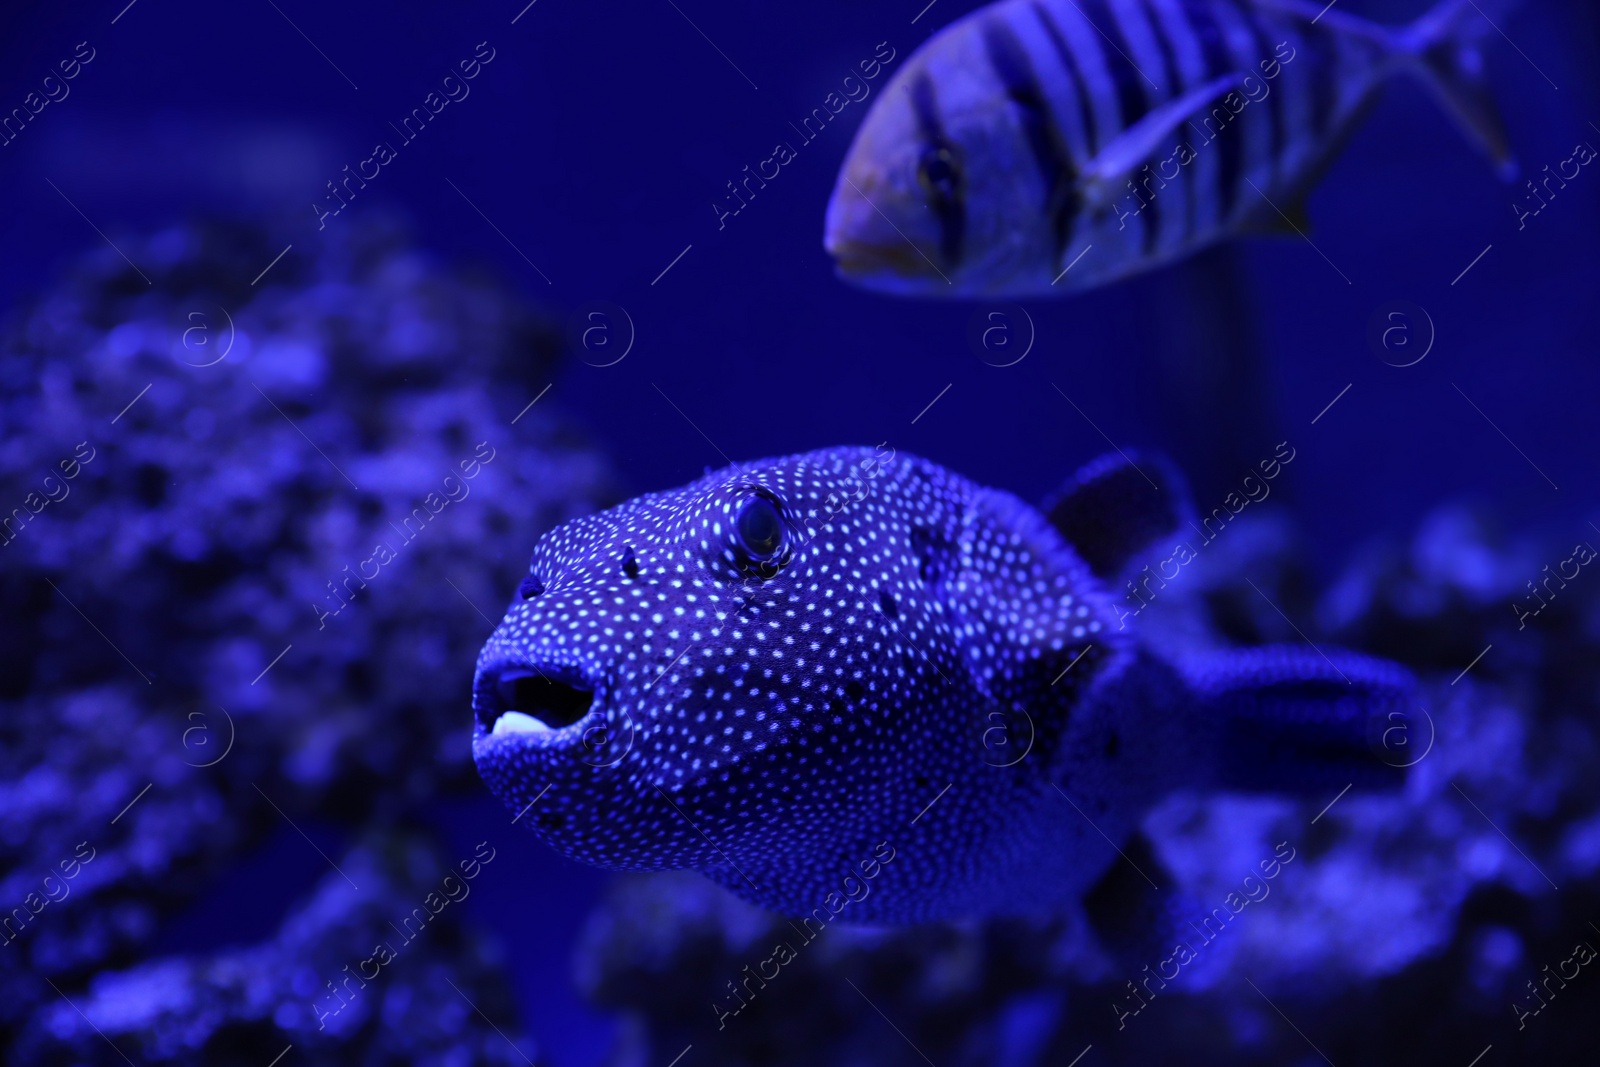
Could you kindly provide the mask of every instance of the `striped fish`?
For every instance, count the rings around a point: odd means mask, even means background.
[[[1477,40],[1493,26],[1473,0],[1446,0],[1412,26],[1390,28],[1299,0],[1000,0],[942,29],[910,58],[870,111],[854,141],[827,209],[825,244],[843,277],[868,288],[897,294],[954,297],[1044,294],[1083,290],[1176,260],[1232,234],[1293,231],[1303,197],[1388,78],[1400,72],[1422,78],[1466,132],[1508,173],[1514,168],[1493,107],[1475,78]]]

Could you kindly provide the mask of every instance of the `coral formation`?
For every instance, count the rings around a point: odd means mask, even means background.
[[[288,1042],[325,1061],[492,1062],[512,1053],[469,999],[514,1033],[505,978],[474,934],[448,909],[362,1006],[320,1032],[309,1003],[346,964],[357,965],[457,862],[420,824],[423,805],[451,792],[478,795],[465,700],[475,652],[523,570],[532,533],[609,501],[611,479],[599,455],[545,405],[515,416],[549,381],[559,353],[552,326],[490,282],[439,267],[410,249],[403,229],[384,221],[340,228],[309,254],[298,248],[253,283],[277,250],[252,228],[213,223],[176,227],[124,248],[147,275],[107,247],[19,316],[0,345],[1,605],[10,620],[0,671],[0,907],[10,919],[0,940],[0,1047],[7,1062],[77,1062],[107,1054],[101,1034],[139,1062],[265,1063]],[[162,931],[289,822],[313,828],[352,883],[332,870],[263,943],[151,959]]]

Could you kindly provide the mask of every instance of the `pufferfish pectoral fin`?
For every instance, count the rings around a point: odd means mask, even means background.
[[[1118,643],[1088,595],[1096,587],[1083,560],[1039,511],[1011,493],[977,486],[968,496],[944,550],[948,558],[936,568],[944,576],[934,590],[943,603],[951,622],[957,662],[975,691],[1006,709],[1024,709],[1047,691],[1057,700],[1070,701],[1070,695],[1088,686],[1112,658]],[[1082,657],[1088,661],[1063,676]]]
[[[1080,469],[1042,508],[1053,526],[1101,578],[1117,575],[1132,560],[1159,539],[1180,529],[1193,517],[1194,510],[1185,479],[1173,465],[1157,455],[1145,453],[1107,454]]]

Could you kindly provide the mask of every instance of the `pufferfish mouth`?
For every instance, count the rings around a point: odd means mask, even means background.
[[[581,671],[569,666],[508,661],[487,666],[478,673],[474,683],[473,705],[476,718],[485,735],[497,737],[513,734],[550,736],[575,725],[589,715],[594,704],[596,684]]]

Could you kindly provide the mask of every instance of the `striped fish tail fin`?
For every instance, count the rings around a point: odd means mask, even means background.
[[[1406,69],[1426,85],[1464,134],[1492,160],[1502,180],[1513,181],[1519,172],[1497,107],[1484,84],[1480,48],[1483,38],[1496,32],[1498,23],[1509,15],[1520,0],[1443,0],[1409,27],[1397,31],[1396,40],[1401,55],[1407,58]]]

